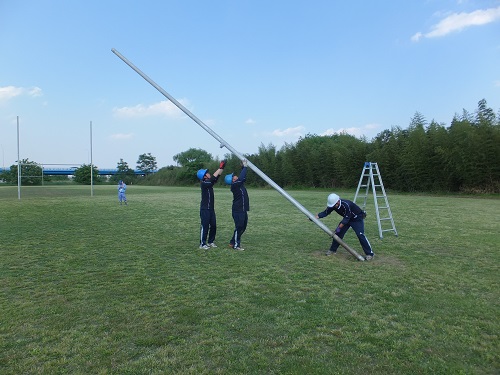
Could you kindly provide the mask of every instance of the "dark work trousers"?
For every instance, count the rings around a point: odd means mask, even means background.
[[[208,243],[214,242],[216,235],[216,217],[215,210],[211,209],[201,209],[200,212],[201,223],[200,240],[200,245],[207,245],[207,236],[208,238]]]
[[[364,233],[364,222],[362,218],[358,220],[351,220],[348,224],[343,226],[340,233],[338,236],[343,239],[345,234],[350,227],[354,230],[363,249],[366,255],[374,255],[370,244]],[[334,240],[333,240],[330,249],[330,251],[336,252],[340,244]]]
[[[235,225],[235,229],[231,238],[230,243],[233,247],[241,247],[241,238],[247,227],[248,219],[248,215],[247,211],[232,211],[232,215]]]

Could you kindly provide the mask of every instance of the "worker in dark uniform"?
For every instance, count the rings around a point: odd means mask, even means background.
[[[232,173],[225,176],[225,182],[227,185],[231,185],[231,190],[233,194],[232,215],[234,221],[235,227],[229,246],[235,250],[242,251],[245,249],[241,247],[241,238],[247,227],[249,206],[249,197],[246,188],[244,184],[246,180],[247,168],[248,164],[246,158],[242,162],[242,168],[239,176]]]
[[[326,210],[317,214],[315,217],[319,219],[327,216],[334,211],[343,217],[335,230],[335,234],[341,238],[343,238],[345,234],[350,227],[354,230],[365,253],[365,260],[371,260],[375,256],[368,240],[364,233],[364,218],[366,217],[366,213],[358,206],[354,202],[340,198],[337,194],[332,193],[328,197]],[[335,254],[339,246],[337,241],[333,240],[330,248],[326,253],[326,255],[330,255]]]
[[[208,250],[211,248],[216,248],[215,240],[216,234],[216,216],[214,206],[214,194],[213,187],[222,173],[226,162],[223,160],[220,164],[218,170],[214,172],[213,176],[208,173],[208,169],[201,169],[197,171],[197,176],[200,181],[201,192],[200,215],[201,222],[200,239],[200,249]]]

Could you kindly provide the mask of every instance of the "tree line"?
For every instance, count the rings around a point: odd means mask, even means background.
[[[84,164],[74,170],[72,182],[89,185],[92,183],[98,184],[104,182],[112,182],[116,183],[122,179],[128,184],[136,182],[140,179],[144,179],[149,175],[157,171],[157,165],[156,158],[150,153],[145,153],[138,156],[136,170],[143,172],[138,176],[134,170],[129,167],[127,162],[122,159],[117,163],[117,169],[116,174],[103,178],[99,173],[98,167],[90,164]],[[37,162],[26,159],[22,159],[19,164],[20,166],[20,180],[22,186],[35,186],[44,183],[67,181],[69,180],[69,176],[54,176],[50,175],[46,176],[43,175],[43,166]],[[11,184],[18,184],[18,164],[13,164],[8,171],[0,172],[0,181]]]
[[[462,114],[455,114],[449,126],[433,121],[428,123],[422,113],[416,112],[406,129],[396,126],[383,131],[370,141],[344,133],[327,136],[307,135],[294,144],[287,144],[278,150],[274,145],[261,145],[256,154],[244,155],[255,165],[279,185],[286,188],[352,188],[357,186],[365,161],[378,163],[385,188],[403,192],[441,192],[500,193],[500,112],[496,115],[484,99],[479,101],[477,110],[473,113],[463,110]],[[196,183],[196,171],[201,168],[207,168],[212,171],[216,171],[219,160],[215,160],[205,150],[191,149],[174,157],[178,165],[165,167],[149,177],[144,183],[163,185],[184,185]],[[227,174],[240,169],[240,161],[235,155],[224,155],[228,161],[226,168]],[[254,173],[248,173],[247,184],[251,186],[262,187],[267,183]]]
[[[381,132],[370,141],[344,133],[325,136],[309,134],[292,144],[286,144],[278,150],[272,143],[267,146],[261,144],[256,153],[244,156],[280,186],[287,188],[318,188],[335,189],[357,187],[365,161],[378,163],[385,188],[403,192],[453,192],[476,193],[500,193],[500,111],[496,115],[484,99],[479,101],[477,109],[472,113],[465,110],[460,114],[455,114],[449,126],[432,120],[429,124],[421,113],[416,112],[406,129],[396,126]],[[172,157],[177,165],[170,165],[157,170],[156,158],[149,153],[140,155],[137,164],[137,169],[144,171],[144,175],[138,177],[122,158],[117,165],[118,173],[106,181],[116,182],[121,179],[129,183],[154,185],[189,186],[199,183],[196,178],[197,169],[207,168],[212,172],[217,169],[220,161],[202,149],[191,148]],[[22,167],[23,185],[40,184],[40,179],[27,177],[41,175],[41,169],[36,163],[23,160]],[[83,165],[75,173],[75,182],[90,184],[91,165]],[[233,154],[226,154],[226,173],[239,172],[242,162]],[[254,173],[248,173],[247,186],[263,187],[268,184]],[[6,182],[17,183],[17,165],[12,165],[9,171],[0,176]],[[101,182],[94,165],[94,182]]]

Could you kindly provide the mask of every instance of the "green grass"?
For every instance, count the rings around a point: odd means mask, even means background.
[[[17,199],[17,187],[0,187],[0,374],[461,374],[498,374],[500,370],[500,322],[499,263],[500,199],[388,194],[399,236],[388,233],[380,240],[373,210],[369,204],[366,231],[377,257],[371,262],[360,262],[341,248],[336,256],[324,257],[330,238],[276,191],[250,189],[249,225],[242,242],[246,252],[234,252],[226,246],[232,234],[231,194],[227,188],[216,188],[219,248],[207,252],[198,249],[200,188],[128,187],[129,206],[118,206],[115,186],[97,186],[91,198],[89,187],[50,187],[22,188],[22,200]],[[324,209],[328,191],[288,191],[313,214]],[[344,240],[362,254],[357,238],[350,231]],[[322,221],[333,229],[341,217],[332,215]],[[352,199],[354,192],[340,192],[343,197]]]

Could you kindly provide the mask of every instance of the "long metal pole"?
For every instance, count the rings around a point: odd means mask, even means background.
[[[18,198],[20,201],[21,197],[21,188],[20,190],[21,184],[21,168],[20,153],[19,148],[20,150],[19,143],[20,143],[19,138],[19,116],[17,116],[17,149],[18,169]]]
[[[180,103],[133,64],[115,49],[113,47],[111,51],[162,94],[194,121],[211,135],[218,141],[220,142],[220,148],[225,147],[241,160],[246,158],[238,152],[217,134]],[[360,261],[366,260],[350,247],[324,224],[285,191],[252,163],[248,160],[248,167],[251,169],[287,199],[325,232],[332,237],[343,247]]]
[[[91,175],[91,195],[93,198],[94,192],[93,175],[93,171],[92,146],[92,121],[90,121],[90,157]]]

